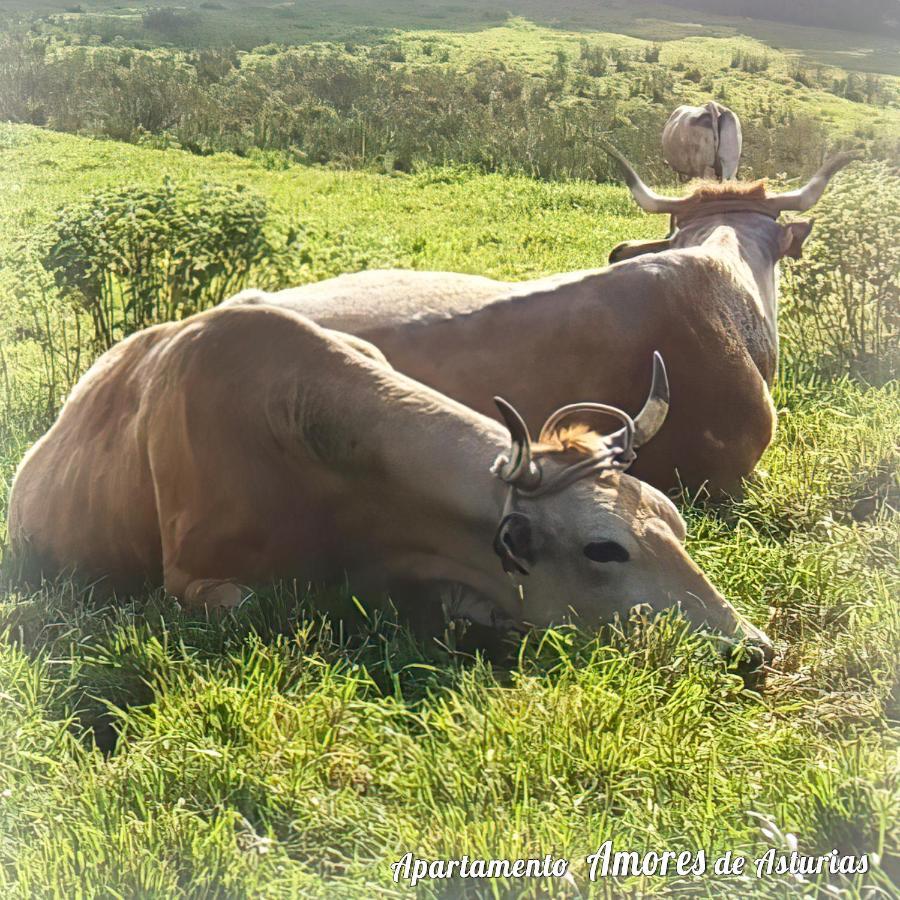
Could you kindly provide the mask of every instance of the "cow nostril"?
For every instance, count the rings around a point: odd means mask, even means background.
[[[724,649],[724,656],[730,668],[742,678],[747,688],[753,690],[761,689],[765,681],[765,671],[775,655],[771,643],[767,641],[747,641],[733,642],[729,641]]]

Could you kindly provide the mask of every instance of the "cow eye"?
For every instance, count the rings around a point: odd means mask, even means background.
[[[584,555],[593,561],[602,563],[611,562],[627,562],[630,558],[627,550],[619,544],[613,541],[601,541],[590,543],[584,546]]]

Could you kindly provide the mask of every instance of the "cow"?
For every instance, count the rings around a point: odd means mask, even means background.
[[[137,333],[107,351],[79,381],[52,427],[26,454],[12,485],[8,528],[13,555],[30,578],[71,570],[127,591],[161,578],[167,590],[195,611],[234,607],[246,586],[286,576],[322,581],[347,578],[356,589],[413,595],[449,585],[462,587],[463,614],[480,623],[526,628],[570,619],[594,626],[645,602],[657,610],[678,605],[694,626],[751,644],[758,661],[772,655],[768,638],[734,611],[684,550],[685,524],[669,498],[626,473],[638,447],[652,439],[669,407],[663,360],[656,356],[650,397],[635,420],[616,408],[593,404],[558,409],[535,442],[514,407],[498,399],[506,427],[400,374],[351,342],[291,311],[253,306],[218,308]],[[617,429],[608,437],[569,422],[575,413],[616,419]]]
[[[701,107],[682,105],[675,109],[664,126],[662,137],[663,156],[668,165],[678,173],[689,178],[699,178],[711,180],[730,180],[735,177],[740,161],[742,145],[742,132],[739,119],[733,111],[713,100]]]
[[[770,196],[762,183],[706,184],[686,198],[662,198],[645,186],[625,158],[607,146],[623,167],[634,197],[647,212],[674,214],[678,228],[668,239],[623,244],[613,250],[610,267],[568,273],[517,283],[455,273],[388,270],[360,272],[273,293],[247,290],[226,301],[226,305],[269,305],[296,311],[328,327],[358,335],[376,345],[397,369],[487,416],[493,412],[492,394],[499,393],[513,401],[531,428],[537,428],[561,404],[586,396],[634,412],[642,402],[643,362],[658,348],[666,361],[673,390],[680,399],[657,438],[639,457],[630,472],[661,490],[705,487],[712,495],[735,494],[772,439],[776,419],[769,392],[777,365],[777,263],[782,256],[798,256],[812,225],[807,222],[778,223],[781,211],[808,209],[818,200],[831,177],[853,157],[844,154],[827,164],[800,190]]]

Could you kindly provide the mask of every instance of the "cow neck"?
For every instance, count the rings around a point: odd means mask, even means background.
[[[502,427],[441,397],[440,404],[434,402],[435,395],[386,404],[383,417],[367,438],[376,457],[370,461],[379,474],[375,486],[366,474],[363,488],[382,511],[378,516],[378,534],[372,536],[386,568],[423,581],[446,581],[464,584],[503,608],[508,616],[517,614],[512,587],[492,546],[505,500],[505,485],[491,474],[490,468],[495,456],[508,447],[509,437]]]
[[[780,227],[772,217],[755,211],[739,214],[701,216],[687,222],[675,236],[673,243],[676,248],[701,247],[714,247],[717,255],[725,255],[731,262],[733,271],[750,282],[749,301],[746,306],[747,316],[738,319],[744,322],[744,342],[762,375],[770,382],[774,375],[778,352],[778,333],[777,258],[775,250],[780,233]]]
[[[367,407],[355,421],[372,423],[352,439],[365,449],[361,462],[368,480],[374,472],[381,475],[381,483],[374,481],[377,489],[421,512],[425,520],[462,522],[493,532],[503,504],[503,490],[489,469],[497,454],[508,447],[509,437],[501,426],[394,372],[380,374],[374,396],[369,382]],[[373,398],[376,405],[374,409],[369,405]]]

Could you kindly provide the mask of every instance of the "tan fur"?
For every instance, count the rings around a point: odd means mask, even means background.
[[[690,200],[700,202],[714,200],[761,200],[767,197],[767,185],[765,179],[749,182],[722,182],[708,181],[701,184],[694,189],[690,196]]]
[[[235,305],[269,305],[298,311],[326,326],[351,331],[378,346],[396,368],[487,415],[494,415],[494,393],[513,401],[534,433],[560,405],[588,399],[617,406],[635,416],[648,394],[653,351],[662,353],[672,388],[672,407],[659,436],[639,455],[632,472],[660,489],[707,486],[712,492],[737,490],[742,476],[749,474],[771,439],[775,420],[766,385],[775,372],[773,258],[766,259],[768,232],[761,233],[759,254],[754,221],[741,241],[725,215],[708,219],[701,230],[681,230],[680,247],[639,256],[606,269],[570,273],[520,283],[500,282],[465,274],[387,270],[357,273],[274,294],[249,293],[227,301]],[[768,219],[763,228],[781,228]]]
[[[615,473],[577,482],[541,498],[521,497],[516,509],[530,522],[532,568],[521,598],[495,556],[494,539],[507,497],[506,485],[490,473],[491,462],[509,446],[509,436],[499,424],[390,369],[362,343],[321,328],[298,314],[265,306],[237,306],[214,310],[139,333],[106,352],[79,382],[53,426],[24,457],[12,486],[8,530],[13,556],[34,580],[68,570],[126,591],[161,579],[169,591],[194,609],[235,606],[244,584],[266,583],[279,576],[342,581],[348,576],[354,589],[410,597],[415,604],[452,586],[469,614],[522,626],[565,620],[573,610],[590,626],[645,601],[662,609],[678,602],[698,626],[765,640],[731,608],[686,555],[682,521],[668,498],[630,476]],[[553,476],[567,453],[582,452],[595,441],[591,432],[564,429],[555,439],[563,452],[548,451],[539,461]],[[634,558],[602,571],[581,552],[591,540],[618,541]]]
[[[598,453],[603,447],[603,436],[584,424],[561,427],[548,435],[542,435],[540,442],[534,445],[533,450],[536,455],[553,455],[566,462]]]
[[[780,225],[772,211],[782,208],[808,209],[821,195],[830,177],[852,158],[843,154],[824,166],[803,189],[767,199],[764,182],[700,186],[694,199],[678,205],[653,200],[629,166],[628,182],[643,208],[672,209],[674,222],[668,239],[620,244],[609,256],[615,265],[515,283],[458,273],[391,270],[362,272],[272,294],[250,291],[225,302],[230,305],[268,305],[294,310],[322,324],[359,335],[379,347],[395,367],[486,415],[494,414],[494,393],[512,401],[535,431],[557,407],[588,398],[637,414],[647,394],[653,351],[661,353],[669,373],[672,406],[662,430],[630,470],[660,489],[707,488],[713,493],[737,491],[770,442],[777,422],[768,389],[775,377],[778,354],[777,313],[777,264],[785,254],[798,255],[809,227]],[[728,111],[711,101],[705,110],[730,126],[730,163],[739,161],[739,129]]]

